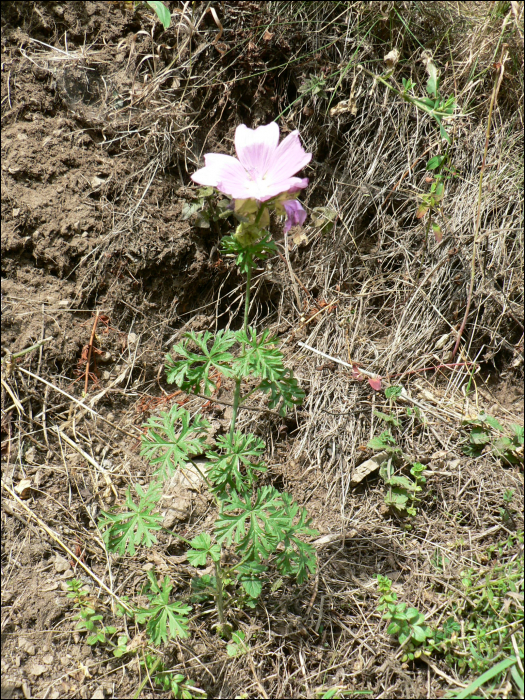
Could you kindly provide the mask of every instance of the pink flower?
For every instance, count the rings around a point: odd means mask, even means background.
[[[253,199],[263,202],[271,199],[284,192],[295,191],[305,188],[308,184],[308,178],[292,177],[311,161],[312,154],[305,152],[300,142],[298,131],[293,131],[279,145],[279,126],[273,122],[253,130],[243,125],[238,126],[235,133],[235,145],[238,158],[226,155],[210,153],[205,155],[205,166],[192,175],[192,180],[201,185],[214,187],[235,199]],[[288,207],[296,220],[302,216],[296,207],[303,208],[298,204],[292,208],[288,201]]]

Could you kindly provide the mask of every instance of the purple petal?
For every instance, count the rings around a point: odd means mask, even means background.
[[[299,133],[297,130],[288,135],[281,143],[275,152],[274,157],[266,174],[266,179],[273,183],[279,183],[289,179],[310,162],[313,154],[305,152],[300,142]]]
[[[243,124],[238,126],[235,133],[235,145],[238,158],[241,163],[248,173],[255,179],[265,175],[272,161],[278,146],[279,138],[279,126],[274,122],[264,126],[261,126],[254,130],[250,129]]]
[[[284,226],[284,232],[290,231],[291,226],[302,225],[306,219],[307,214],[300,203],[296,200],[289,200],[282,203],[287,215],[287,217]]]

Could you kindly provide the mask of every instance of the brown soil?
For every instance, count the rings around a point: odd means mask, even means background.
[[[144,675],[136,659],[123,663],[102,649],[85,645],[85,635],[77,632],[65,581],[76,576],[84,581],[108,614],[105,623],[121,625],[92,579],[70,558],[58,542],[65,544],[102,580],[123,595],[138,594],[152,565],[162,575],[169,573],[178,591],[188,584],[188,567],[176,539],[161,535],[157,546],[123,562],[105,557],[95,525],[99,511],[123,502],[129,483],[147,484],[151,468],[139,455],[140,428],[149,416],[185,397],[166,384],[163,369],[164,354],[184,330],[214,329],[238,323],[242,279],[232,263],[218,259],[216,246],[227,227],[198,228],[182,216],[183,205],[193,198],[189,175],[200,163],[201,150],[230,152],[234,128],[241,120],[254,125],[272,121],[285,95],[276,73],[260,88],[256,77],[232,88],[227,82],[192,93],[189,82],[170,74],[170,84],[148,91],[162,70],[169,70],[177,30],[175,25],[160,38],[160,24],[155,24],[156,59],[150,60],[152,13],[145,9],[133,13],[126,2],[4,2],[2,10],[2,347],[14,354],[48,337],[50,341],[18,361],[29,374],[14,372],[7,377],[14,394],[2,390],[2,479],[13,490],[25,479],[31,482],[22,499],[36,519],[7,496],[3,508],[2,651],[2,697],[93,698],[132,696]],[[285,421],[262,413],[245,421],[269,443],[267,482],[289,491],[312,514],[321,535],[341,531],[340,489],[347,498],[342,466],[330,451],[333,438],[349,424],[354,432],[352,467],[366,455],[354,454],[369,439],[370,389],[360,385],[355,391],[369,406],[326,437],[326,451],[315,457],[301,441],[306,412]],[[325,655],[328,644],[333,651],[349,629],[359,637],[365,634],[357,604],[348,614],[324,607],[324,635],[317,633],[322,614],[316,587],[324,585],[321,577],[298,592],[291,588],[271,594],[266,603],[275,622],[264,654],[282,659],[285,675],[298,673],[306,698],[312,671],[339,661]],[[350,586],[360,595],[377,571],[408,577],[403,585],[423,597],[409,565],[421,543],[407,538],[405,550],[394,540],[395,520],[383,521],[381,486],[372,484],[370,519],[327,552],[322,566],[330,568],[333,601]],[[230,669],[223,642],[204,625],[186,642],[171,646],[166,661],[213,697],[258,696],[261,686],[276,687],[280,668],[260,657],[255,665],[234,660]],[[236,13],[244,11],[266,18],[264,3],[230,3],[222,22],[236,28],[222,38],[228,49],[242,44],[239,63],[249,75],[292,54],[300,38],[283,32],[254,45]],[[211,528],[215,513],[200,483],[168,485],[162,501],[165,524],[186,538]],[[295,286],[282,259],[260,284],[256,305],[259,324],[267,316],[287,343],[290,329],[302,323],[294,314]],[[486,410],[518,420],[522,416],[519,366],[514,353],[498,355],[498,380],[480,390]],[[394,674],[396,697],[421,697],[426,691],[427,667],[405,672],[395,660],[383,673]],[[196,62],[227,64],[211,13],[206,13],[201,29],[207,42],[192,44]],[[377,668],[368,666],[356,656],[344,682],[378,693]],[[86,374],[86,352],[95,322],[96,353],[88,380],[88,403],[97,413],[96,420],[53,386],[81,400]],[[200,408],[219,433],[226,427],[228,406],[191,399],[190,410]],[[269,620],[259,611],[240,615],[249,637],[264,643]],[[453,456],[437,444],[427,449],[423,439],[418,444],[431,467],[444,472]],[[498,488],[519,487],[519,473],[498,465]],[[310,207],[326,203],[321,163],[316,188],[310,196]],[[434,499],[454,499],[455,479],[445,476]],[[508,315],[499,330],[518,349],[519,332]],[[368,326],[380,348],[389,343],[379,317]],[[310,252],[294,247],[291,260],[306,273]],[[315,381],[338,383],[336,368],[321,368]],[[483,528],[475,509],[464,511],[462,525]],[[140,697],[169,697],[147,684]],[[472,467],[473,491],[483,480],[481,467]],[[226,381],[216,399],[231,401],[231,387]],[[309,285],[312,303],[324,296],[320,285]],[[500,495],[486,496],[486,511],[493,511]],[[374,255],[369,239],[362,239],[361,255]],[[330,672],[331,684],[344,681],[345,675],[336,669]],[[362,225],[355,235],[365,232],[370,212],[362,210]],[[344,506],[347,520],[359,505]],[[346,408],[332,405],[335,416]],[[310,465],[326,463],[326,472]],[[307,338],[301,328],[293,338]],[[66,438],[83,448],[80,454]]]

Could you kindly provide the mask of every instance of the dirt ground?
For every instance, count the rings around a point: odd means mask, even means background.
[[[469,560],[483,563],[485,549],[518,530],[497,515],[505,490],[523,491],[522,464],[507,465],[487,451],[476,459],[463,455],[463,417],[485,412],[507,423],[523,424],[523,346],[521,262],[512,187],[491,185],[491,199],[483,213],[483,230],[511,230],[500,247],[487,235],[480,254],[487,262],[487,277],[475,287],[474,308],[461,361],[480,363],[474,393],[464,393],[469,373],[406,374],[406,384],[415,400],[435,407],[428,430],[412,422],[403,435],[404,448],[427,467],[430,486],[414,526],[409,529],[384,506],[384,486],[376,475],[357,484],[351,474],[371,453],[366,442],[381,429],[372,411],[387,406],[383,393],[353,379],[344,368],[297,347],[299,340],[346,361],[351,356],[380,375],[409,372],[447,358],[440,337],[455,338],[465,308],[472,242],[459,219],[455,235],[423,256],[423,226],[408,209],[410,174],[400,187],[387,175],[364,178],[357,161],[387,168],[391,137],[417,121],[377,102],[377,125],[360,139],[357,115],[313,127],[319,105],[315,100],[283,113],[300,98],[300,76],[328,75],[337,58],[312,38],[302,63],[286,65],[305,48],[303,32],[277,23],[268,2],[194,3],[191,24],[184,3],[168,2],[174,23],[165,33],[151,10],[124,2],[2,2],[2,357],[44,342],[3,370],[2,410],[2,518],[2,697],[82,698],[133,697],[145,675],[135,656],[122,662],[78,633],[66,581],[80,577],[116,625],[104,590],[64,551],[63,543],[118,595],[139,595],[148,570],[171,574],[178,595],[187,587],[190,568],[176,539],[161,534],[158,546],[122,560],[106,555],[95,522],[100,511],[123,503],[129,483],[147,484],[152,468],[139,456],[141,425],[176,400],[191,411],[201,410],[220,434],[227,424],[233,387],[226,381],[212,403],[177,392],[164,381],[164,355],[184,331],[237,327],[242,311],[242,276],[217,248],[228,222],[202,227],[184,213],[196,190],[188,176],[201,165],[203,152],[233,153],[233,133],[239,122],[254,126],[279,118],[282,135],[296,128],[314,154],[305,204],[310,214],[315,207],[338,206],[339,220],[329,237],[312,228],[257,273],[252,314],[257,327],[269,326],[282,340],[284,354],[308,392],[305,405],[284,420],[261,412],[243,416],[243,424],[268,442],[266,482],[288,491],[309,511],[319,532],[320,573],[298,591],[291,585],[269,594],[260,609],[239,612],[239,622],[254,646],[251,655],[231,660],[209,624],[199,624],[190,639],[170,645],[165,662],[214,697],[316,697],[330,686],[378,697],[442,697],[450,687],[450,670],[438,662],[402,664],[375,608],[375,573],[388,575],[412,604],[437,620],[442,602]],[[162,501],[165,526],[188,538],[211,527],[215,515],[201,486],[178,481],[167,486]],[[462,175],[474,183],[469,193],[457,188],[454,211],[473,210],[486,122],[482,110],[478,122],[463,125]],[[510,89],[500,98],[497,126],[516,150],[491,152],[488,160],[511,162],[519,150]],[[380,61],[391,30],[387,21],[358,48]],[[417,313],[417,324],[407,315],[415,289],[436,261],[440,263]],[[412,286],[400,291],[408,259],[421,272]],[[414,161],[434,139],[428,124],[410,157]],[[170,697],[147,682],[139,697]],[[316,3],[364,13],[362,3]],[[86,378],[87,349],[92,336],[97,347]],[[401,338],[397,324],[402,316],[415,334]],[[395,163],[397,180],[411,163],[402,155]],[[355,75],[350,71],[339,89],[348,97]],[[87,382],[90,412],[77,406]],[[447,565],[432,566],[436,552],[447,552]],[[505,556],[524,556],[518,539]],[[431,19],[421,23],[422,36],[432,37]],[[272,221],[273,235],[282,243],[281,224]],[[334,29],[333,41],[344,45],[344,32]],[[388,16],[397,3],[380,3]],[[509,85],[517,78],[509,63]],[[394,250],[394,239],[408,242]]]

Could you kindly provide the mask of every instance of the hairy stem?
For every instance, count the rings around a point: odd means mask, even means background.
[[[214,562],[215,568],[216,581],[217,601],[217,607],[220,625],[224,625],[225,621],[224,610],[223,583],[222,575],[223,573],[219,562]]]
[[[241,397],[241,379],[239,376],[236,380],[233,404],[233,410],[230,428],[230,439],[233,440],[233,437],[239,406],[242,400]],[[252,268],[249,266],[247,273],[244,315],[244,322],[243,326],[246,334],[248,330],[248,324],[250,303],[251,285],[251,278]],[[264,205],[261,205],[255,220],[255,226],[259,223],[261,217],[264,210]]]

